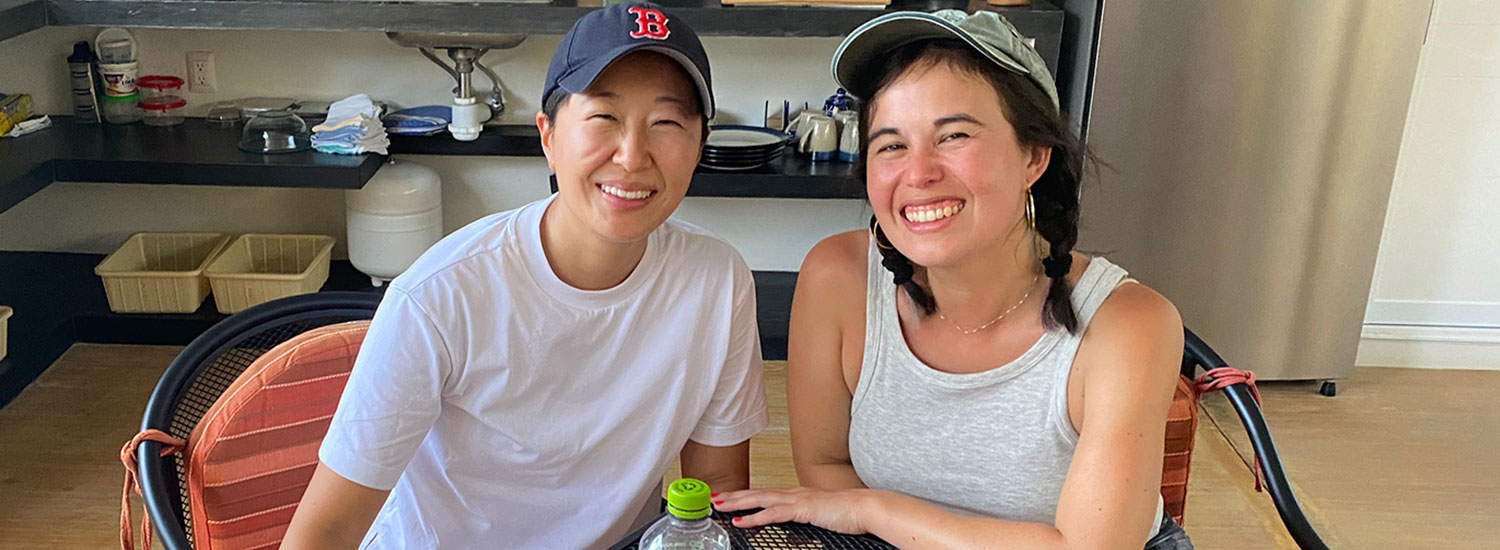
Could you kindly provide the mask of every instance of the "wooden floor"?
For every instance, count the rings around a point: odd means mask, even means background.
[[[1500,372],[1381,369],[1361,369],[1341,383],[1338,398],[1319,397],[1311,384],[1263,384],[1267,416],[1298,496],[1331,547],[1357,549],[1500,548],[1500,430]],[[0,545],[15,550],[112,548],[117,546],[122,469],[118,459],[119,446],[136,431],[145,402],[158,376],[175,354],[176,347],[78,345],[0,413]],[[1186,527],[1199,549],[1293,548],[1267,495],[1255,493],[1245,464],[1249,446],[1222,396],[1205,397],[1206,417],[1200,425],[1189,494]],[[787,486],[795,484],[788,443],[784,394],[785,364],[771,362],[766,370],[773,425],[753,441],[752,476],[756,486]]]

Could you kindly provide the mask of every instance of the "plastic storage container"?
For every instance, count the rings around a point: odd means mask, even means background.
[[[115,124],[130,124],[141,120],[142,112],[138,104],[140,99],[139,92],[124,96],[116,96],[106,95],[101,97],[101,111],[106,121]]]
[[[0,360],[4,359],[8,352],[7,346],[8,332],[8,320],[14,311],[8,306],[0,306]]]
[[[138,103],[143,113],[142,121],[147,125],[154,126],[172,126],[180,124],[185,120],[184,114],[186,102],[182,97],[168,95],[162,95],[143,99]]]
[[[378,287],[400,275],[422,254],[443,237],[440,179],[434,170],[420,164],[392,159],[374,175],[362,189],[346,191],[346,214],[350,262],[360,271],[370,276],[372,284]]]
[[[141,77],[137,80],[137,86],[142,90],[144,95],[143,99],[150,99],[162,96],[181,96],[181,89],[186,82],[181,78],[167,75],[149,75]]]
[[[137,233],[126,240],[124,244],[96,266],[95,273],[102,279],[111,311],[122,313],[192,313],[200,307],[211,290],[204,270],[229,241],[228,235],[217,233]]]
[[[234,313],[258,304],[289,296],[317,292],[327,280],[334,238],[322,235],[245,234],[238,237],[207,267],[206,274],[209,279],[218,311],[225,314]]]
[[[97,34],[95,41],[97,53],[97,66],[104,96],[128,97],[137,93],[137,79],[138,61],[135,41],[128,31],[118,28],[108,28]]]

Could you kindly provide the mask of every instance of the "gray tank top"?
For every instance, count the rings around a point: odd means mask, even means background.
[[[969,374],[945,373],[926,366],[912,353],[903,336],[896,308],[897,291],[872,244],[869,251],[864,357],[852,402],[848,447],[855,471],[868,488],[894,491],[920,498],[956,513],[1053,525],[1059,496],[1079,437],[1068,419],[1067,380],[1085,328],[1106,297],[1126,278],[1126,271],[1102,258],[1093,258],[1071,294],[1079,322],[1076,336],[1061,328],[1049,330],[1015,361],[981,372]]]

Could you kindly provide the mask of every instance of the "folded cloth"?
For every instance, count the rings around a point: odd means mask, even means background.
[[[361,94],[336,103],[330,107],[330,117],[323,123],[315,126],[311,139],[314,149],[323,152],[337,154],[360,154],[368,152],[386,154],[390,143],[383,124],[379,119],[364,111],[350,113],[351,109],[358,110],[369,104],[368,97]]]
[[[321,152],[337,154],[348,154],[353,155],[367,153],[388,154],[389,139],[382,135],[377,137],[356,142],[342,141],[320,142],[315,141],[313,145],[314,149]]]
[[[448,125],[451,121],[451,107],[444,105],[425,106],[402,109],[384,116],[382,120],[388,134],[393,135],[430,135],[446,131]]]
[[[328,132],[350,127],[356,128],[366,132],[377,130],[383,132],[385,127],[378,119],[362,114],[358,114],[350,117],[340,119],[336,118],[330,117],[324,122],[313,127],[313,132]]]
[[[358,128],[350,129],[346,129],[348,128],[326,132],[317,132],[311,136],[318,141],[347,141],[351,142],[382,137],[388,134],[380,131],[364,131]]]
[[[332,154],[357,155],[367,153],[373,153],[383,155],[388,155],[387,149],[383,148],[350,147],[344,146],[323,145],[325,146],[314,147],[315,151]]]
[[[388,137],[384,134],[376,134],[360,136],[355,136],[349,135],[329,138],[315,134],[312,139],[313,145],[324,144],[365,145],[388,142]]]
[[[368,131],[357,126],[347,126],[334,130],[315,132],[313,136],[322,140],[357,139],[366,135]]]
[[[367,94],[360,93],[330,104],[326,120],[337,121],[348,119],[360,114],[372,119],[379,119],[378,109],[371,100]]]

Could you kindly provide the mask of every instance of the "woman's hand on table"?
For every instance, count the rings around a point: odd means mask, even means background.
[[[786,522],[806,523],[844,534],[866,534],[868,530],[862,520],[868,513],[870,507],[877,504],[877,492],[865,489],[827,490],[798,487],[790,489],[755,489],[717,494],[713,499],[715,508],[720,511],[731,512],[759,508],[763,508],[760,512],[733,519],[735,527],[746,528]]]

